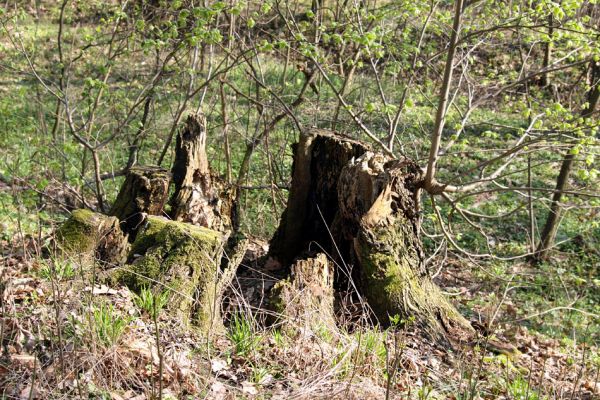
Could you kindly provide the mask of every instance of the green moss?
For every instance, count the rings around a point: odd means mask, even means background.
[[[134,260],[131,265],[118,273],[117,281],[138,292],[144,287],[161,285],[161,290],[170,290],[170,299],[166,307],[167,311],[180,317],[185,324],[189,324],[191,316],[202,331],[207,329],[217,316],[215,304],[215,286],[217,281],[222,241],[222,235],[218,232],[203,228],[154,216],[149,216],[145,226],[138,235],[132,247],[129,258]]]
[[[58,247],[70,255],[91,255],[94,250],[97,243],[99,226],[109,217],[84,209],[79,209],[72,212],[71,217],[60,227],[56,233],[56,240]]]
[[[291,286],[289,278],[281,280],[274,285],[270,292],[270,296],[269,301],[270,309],[277,315],[284,315],[286,310],[286,304],[283,298],[282,298],[284,291],[288,290]]]
[[[355,243],[355,250],[360,260],[363,285],[364,292],[371,306],[381,323],[388,324],[390,316],[399,315],[405,318],[414,317],[424,325],[431,328],[433,332],[440,332],[450,326],[459,326],[470,331],[470,325],[446,299],[439,288],[433,283],[425,272],[420,270],[421,266],[417,248],[413,244],[413,238],[412,228],[397,222],[394,226],[376,227],[367,232],[363,231]]]

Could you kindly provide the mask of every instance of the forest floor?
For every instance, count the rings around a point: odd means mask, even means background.
[[[226,302],[227,327],[209,343],[164,313],[153,319],[142,299],[124,287],[112,287],[94,283],[95,272],[74,262],[53,263],[41,257],[40,241],[30,238],[1,242],[2,256],[2,341],[5,349],[0,366],[0,391],[6,399],[94,398],[103,399],[200,398],[218,399],[241,398],[303,399],[316,398],[369,399],[600,399],[599,351],[576,328],[571,338],[556,339],[528,328],[528,321],[540,315],[520,317],[511,281],[481,279],[462,261],[448,259],[437,280],[458,305],[471,306],[474,325],[481,328],[481,343],[473,347],[450,346],[432,340],[427,333],[410,324],[384,330],[356,320],[317,331],[290,331],[264,325],[262,307],[265,292],[276,282],[278,271],[266,270],[256,263],[267,248],[266,242],[255,239]],[[485,334],[513,344],[519,351],[519,355],[494,353],[487,348]],[[537,314],[555,311],[527,310]]]
[[[286,191],[248,190],[243,195],[242,231],[257,235],[223,304],[225,324],[210,342],[162,311],[155,313],[144,294],[98,282],[95,262],[53,259],[44,252],[54,229],[67,217],[64,211],[80,202],[74,194],[83,188],[90,173],[79,176],[82,166],[90,163],[84,151],[67,136],[58,145],[39,132],[41,126],[50,126],[54,100],[40,93],[33,78],[12,73],[3,73],[0,88],[0,175],[20,180],[12,186],[0,179],[0,399],[230,399],[237,398],[260,399],[513,399],[517,400],[600,399],[600,230],[589,227],[597,216],[587,209],[572,207],[560,225],[565,243],[554,250],[552,260],[535,267],[523,260],[486,259],[478,262],[460,257],[458,252],[438,255],[428,266],[438,285],[481,334],[478,345],[458,346],[433,340],[427,332],[408,322],[383,329],[365,317],[364,309],[345,298],[338,299],[338,326],[325,326],[316,331],[284,328],[293,320],[267,325],[266,292],[284,275],[262,259],[285,204]],[[507,219],[481,222],[496,235],[478,237],[467,224],[454,223],[458,243],[466,248],[497,248],[510,256],[528,251],[527,209],[505,192],[473,196],[464,202],[475,211],[491,215],[507,214]],[[474,149],[499,148],[524,122],[513,110],[482,109],[455,154],[448,158],[448,169],[467,171],[485,154]],[[171,101],[178,99],[178,87],[156,105],[156,121],[140,155],[140,164],[153,164],[171,124]],[[290,125],[277,127],[269,140],[284,184],[291,166],[290,146],[296,135]],[[50,20],[37,24],[27,20],[23,34],[43,52],[54,50],[58,25]],[[406,116],[406,138],[415,133],[414,147],[422,146],[421,129],[434,115],[426,95]],[[265,172],[272,160],[259,150],[255,155],[248,187],[271,187],[274,182]],[[533,178],[535,186],[554,187],[557,156],[551,149],[540,155],[545,162]],[[125,165],[127,143],[121,140],[101,154],[104,167]],[[490,337],[514,345],[519,354],[502,354],[486,346]],[[248,138],[240,134],[231,145],[234,164],[239,166]],[[228,78],[244,92],[255,89],[245,74],[232,70]],[[121,180],[106,180],[107,200],[115,197]],[[277,78],[283,68],[277,60],[268,60],[266,72]],[[303,80],[291,79],[285,95],[293,99]],[[217,106],[208,116],[209,127],[220,127]],[[297,112],[312,124],[314,111],[302,109]],[[535,215],[540,227],[547,210],[540,206]],[[376,87],[371,76],[361,75],[366,87]],[[15,70],[26,69],[24,61],[15,56]],[[431,210],[424,209],[425,222],[434,225]],[[102,57],[94,57],[89,67],[97,70]],[[323,104],[337,104],[327,97],[323,87]],[[236,107],[253,105],[238,97]],[[526,176],[518,175],[514,182],[525,182]],[[123,77],[131,66],[123,64]],[[522,215],[507,211],[520,208]],[[220,173],[224,172],[224,162],[219,162]],[[526,164],[516,164],[523,171]]]

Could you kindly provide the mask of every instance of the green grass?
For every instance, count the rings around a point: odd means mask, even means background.
[[[108,347],[116,345],[127,328],[131,318],[123,316],[116,310],[112,304],[106,303],[99,303],[101,304],[93,309],[93,327],[92,325],[93,330],[102,344]]]
[[[261,336],[258,335],[255,331],[250,320],[244,315],[237,313],[232,315],[228,329],[227,336],[234,346],[234,353],[239,356],[248,356],[260,349]]]
[[[135,294],[133,299],[134,303],[141,311],[147,315],[152,319],[157,318],[164,306],[168,303],[169,299],[169,292],[168,290],[158,293],[154,293],[151,289],[147,288],[142,288],[139,294]]]

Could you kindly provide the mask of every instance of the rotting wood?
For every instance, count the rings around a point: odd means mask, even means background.
[[[238,229],[234,203],[235,195],[235,190],[221,178],[211,172],[206,151],[206,118],[201,114],[188,116],[185,126],[178,135],[176,140],[175,159],[172,167],[173,181],[176,188],[170,201],[171,207],[171,219],[209,228],[224,232]]]
[[[133,242],[144,218],[144,214],[155,215],[162,215],[164,212],[164,207],[168,197],[169,186],[171,179],[171,174],[165,169],[158,167],[147,166],[132,167],[128,172],[117,197],[108,215],[117,217],[121,222],[121,227],[124,232],[129,235],[129,241]]]
[[[121,231],[119,219],[84,209],[73,210],[69,219],[63,223],[56,233],[54,242],[62,257],[67,257],[79,262],[85,263],[99,261],[110,266],[118,265],[125,261],[129,247],[126,235]]]
[[[271,290],[270,307],[275,314],[275,321],[281,324],[286,331],[293,334],[315,332],[324,329],[331,332],[336,329],[334,313],[333,262],[323,253],[319,253],[313,257],[297,260],[291,267],[290,278],[279,281]]]
[[[302,259],[311,251],[323,251],[337,259],[337,265],[350,267],[355,273],[350,278],[356,281],[360,295],[364,296],[375,315],[383,325],[389,324],[389,317],[397,315],[406,319],[412,317],[435,336],[450,335],[457,340],[468,340],[475,333],[470,325],[442,294],[440,290],[431,280],[424,266],[424,254],[419,234],[419,185],[423,180],[420,169],[410,160],[395,160],[381,154],[369,151],[369,146],[327,131],[313,130],[303,134],[295,149],[290,195],[287,208],[282,217],[279,228],[271,242],[270,256],[284,265],[290,265],[294,259]],[[337,275],[350,274],[350,270],[338,271]]]
[[[306,250],[312,242],[329,250],[333,248],[331,229],[335,222],[338,206],[337,182],[342,169],[349,161],[365,153],[369,149],[366,144],[352,140],[325,130],[311,130],[301,135],[299,143],[294,145],[294,159],[292,169],[292,181],[287,206],[283,214],[278,228],[270,243],[269,255],[286,265],[290,264],[301,252]]]
[[[169,300],[165,306],[168,313],[178,317],[184,326],[197,326],[202,333],[209,334],[220,329],[220,302],[216,290],[219,284],[219,262],[222,253],[224,236],[220,232],[155,216],[148,216],[135,241],[132,245],[127,267],[113,273],[112,280],[126,286],[137,293],[144,288],[151,288],[156,292],[168,292]]]

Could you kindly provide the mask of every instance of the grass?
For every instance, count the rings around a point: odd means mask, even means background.
[[[112,304],[99,303],[101,305],[94,307],[92,314],[93,316],[93,330],[102,344],[109,347],[117,345],[125,332],[130,322],[130,318],[122,316],[117,312]]]
[[[169,300],[169,292],[168,290],[158,293],[154,293],[151,289],[147,288],[142,288],[139,294],[134,294],[133,302],[141,311],[147,315],[153,320],[158,317],[159,313],[168,302]]]
[[[232,315],[227,335],[229,340],[232,342],[235,354],[242,357],[251,355],[260,350],[261,336],[257,334],[252,325],[252,323],[248,316],[237,313]]]
[[[44,279],[50,280],[53,279],[60,281],[72,279],[75,275],[75,269],[72,263],[68,260],[62,260],[56,259],[44,263],[42,268],[39,271],[39,275]]]

